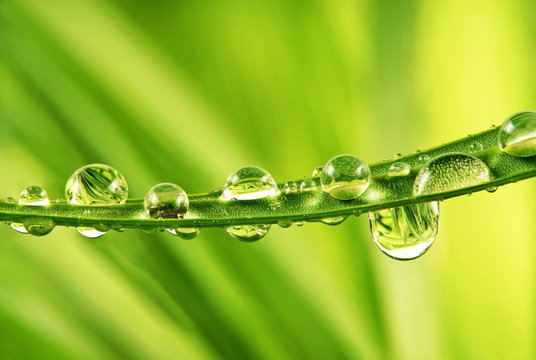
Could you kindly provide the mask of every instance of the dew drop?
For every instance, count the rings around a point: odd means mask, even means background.
[[[123,175],[118,171],[110,166],[102,164],[92,164],[83,167],[74,172],[67,182],[65,192],[68,203],[75,205],[93,205],[122,204],[126,202],[128,195],[128,188],[127,183]],[[79,233],[89,238],[95,238],[101,236],[105,233],[92,227],[80,227],[76,229],[80,232]]]
[[[279,195],[280,192],[272,176],[262,168],[254,166],[247,166],[249,167],[244,167],[232,174],[228,178],[223,192],[221,196],[221,200],[248,200],[259,199]]]
[[[39,186],[29,186],[22,191],[19,197],[18,202],[19,205],[37,206],[48,206],[50,202],[47,192],[43,188]],[[38,224],[35,223],[38,222],[39,218],[29,218],[31,219],[26,219],[24,223],[12,223],[11,226],[12,228],[21,233],[31,233],[34,235],[39,235],[39,231],[37,228]],[[51,232],[54,227],[54,223],[51,219],[52,225],[49,231],[41,235]],[[45,227],[48,219],[42,219]],[[32,232],[29,228],[24,225],[32,226]]]
[[[313,191],[316,190],[317,186],[315,181],[312,179],[306,179],[302,181],[300,185],[300,191],[303,192]]]
[[[300,226],[300,227],[304,225],[304,222],[302,221],[297,221],[295,222],[296,226]]]
[[[321,175],[323,168],[323,166],[320,166],[316,167],[313,171],[312,176],[315,177],[319,177]]]
[[[420,155],[417,160],[418,160],[419,165],[420,164],[424,164],[430,160],[430,156],[429,156],[425,154],[422,155]]]
[[[266,224],[262,224],[258,225],[239,225],[231,226],[227,228],[227,232],[232,236],[242,241],[249,242],[253,242],[259,240],[264,237],[267,233],[271,226]]]
[[[388,172],[388,176],[391,177],[407,176],[410,172],[411,171],[411,167],[409,164],[401,162],[395,162],[389,167]]]
[[[469,145],[469,151],[473,153],[473,152],[477,152],[483,150],[483,145],[481,143],[477,142],[474,142]]]
[[[502,125],[498,133],[498,143],[500,148],[508,154],[517,157],[526,157],[536,155],[536,112],[530,111],[524,111],[511,115]]]
[[[323,223],[324,224],[334,226],[334,225],[338,225],[345,221],[347,217],[348,216],[336,216],[338,217],[334,217],[324,218],[319,221]]]
[[[424,195],[444,192],[477,185],[490,181],[492,176],[487,165],[475,156],[463,153],[448,153],[434,158],[425,165],[421,169],[417,175],[413,188],[413,195]]]
[[[292,181],[287,181],[284,186],[284,190],[285,194],[287,194],[296,193],[298,190],[298,186],[296,182]]]
[[[324,166],[322,173],[320,177],[322,186],[325,191],[334,198],[340,200],[351,200],[356,198],[366,191],[369,185],[371,176],[370,170],[367,164],[356,157],[352,155],[342,154],[344,155],[338,155],[330,159]]]
[[[189,200],[185,191],[178,185],[171,183],[160,183],[152,187],[145,196],[144,205],[147,213],[151,218],[158,219],[172,219],[183,218],[189,207]]]
[[[293,224],[292,220],[284,219],[286,220],[282,220],[278,221],[278,225],[282,228],[288,228]]]
[[[394,155],[394,159],[397,159],[402,157],[402,154],[401,153],[397,153]]]
[[[432,244],[437,234],[439,219],[438,202],[434,202],[424,203],[399,207],[383,210],[369,214],[369,219],[371,231],[374,241],[383,253],[395,259],[402,260],[409,260],[417,258],[425,252]]]
[[[496,186],[491,186],[487,188],[486,189],[487,192],[492,193],[496,191],[497,191],[498,187]]]
[[[52,231],[55,227],[55,223],[53,219],[47,218],[32,217],[24,220],[24,227],[29,234],[36,236],[42,236],[46,235]]]
[[[196,238],[200,231],[200,229],[196,228],[194,228],[176,227],[178,228],[171,229],[167,229],[168,232],[185,240],[190,240]]]

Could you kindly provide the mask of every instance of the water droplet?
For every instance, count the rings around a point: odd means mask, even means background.
[[[486,189],[487,192],[492,193],[496,191],[497,191],[498,187],[496,186],[491,186],[487,188]]]
[[[278,223],[278,225],[282,228],[289,228],[292,224],[293,223],[292,220],[284,219],[286,220],[280,220]]]
[[[304,222],[302,221],[297,221],[295,222],[296,226],[303,226],[304,224]]]
[[[178,228],[171,229],[167,229],[168,232],[174,235],[181,237],[182,239],[189,240],[194,239],[199,234],[200,230],[201,229],[195,228],[176,227]]]
[[[154,185],[148,192],[144,200],[144,205],[147,213],[151,218],[158,219],[172,219],[183,218],[189,207],[189,200],[185,191],[178,185],[171,183],[159,183],[161,184]]]
[[[264,224],[258,225],[239,225],[231,226],[227,228],[227,232],[234,237],[242,241],[249,242],[253,242],[259,240],[264,237],[267,233],[271,226]]]
[[[288,181],[284,186],[284,192],[287,194],[296,193],[298,190],[298,186],[296,182],[292,181]]]
[[[223,192],[221,196],[221,200],[230,200],[234,199],[239,200],[250,200],[257,199],[279,195],[279,190],[276,183],[270,174],[262,168],[254,166],[247,166],[249,167],[244,167],[232,174],[228,178]]]
[[[430,160],[430,156],[425,154],[421,155],[420,155],[417,160],[418,160],[418,163],[423,164],[424,164]]]
[[[27,231],[29,233],[35,236],[43,236],[51,232],[55,228],[55,223],[53,219],[47,218],[32,217],[24,219],[24,227]]]
[[[469,145],[469,151],[471,152],[475,152],[483,150],[483,145],[481,143],[477,142],[474,142]]]
[[[344,155],[338,155],[330,159],[325,165],[320,178],[323,189],[327,192],[334,198],[340,200],[351,200],[356,198],[366,191],[370,183],[371,174],[368,165],[353,155],[342,154]]]
[[[50,202],[47,192],[43,188],[39,186],[29,186],[22,191],[17,202],[21,205],[36,206],[48,206]],[[39,218],[32,218],[28,219],[25,219],[25,223],[12,223],[11,227],[20,233],[31,233],[39,236],[39,230],[37,229],[38,223]],[[26,222],[28,225],[32,225],[33,230],[30,232],[27,226],[25,226]],[[52,225],[49,231],[41,235],[44,235],[51,231],[54,227],[54,223],[52,220]],[[42,219],[45,227],[48,219]]]
[[[327,225],[338,225],[345,221],[347,217],[348,216],[336,216],[338,217],[334,217],[324,218],[319,221]]]
[[[7,197],[6,200],[7,203],[14,203],[15,201],[16,200],[12,197]]]
[[[397,207],[390,209],[382,210],[369,214],[370,227],[373,238],[375,242],[382,252],[393,258],[400,260],[408,260],[413,259],[423,254],[432,244],[437,234],[439,219],[438,202],[433,202]]]
[[[514,114],[505,120],[498,133],[498,142],[499,146],[502,150],[510,155],[517,157],[526,157],[536,155],[536,112],[530,111],[525,111]]]
[[[394,155],[394,159],[397,159],[403,156],[402,155],[401,153],[397,153]]]
[[[323,168],[323,166],[319,166],[315,168],[312,174],[313,177],[319,177],[321,175]]]
[[[306,179],[302,181],[300,185],[300,191],[303,192],[313,191],[317,189],[316,182],[312,179]]]
[[[487,165],[479,159],[472,155],[461,153],[450,153],[436,157],[422,167],[417,176],[413,188],[413,195],[424,195],[445,192],[461,188],[478,185],[487,182],[491,180],[491,174]]]
[[[409,174],[411,170],[411,166],[408,164],[401,162],[395,162],[389,167],[388,172],[388,176],[392,177],[405,176]]]
[[[126,202],[128,195],[128,188],[127,183],[123,175],[115,169],[107,165],[101,164],[92,164],[83,167],[74,172],[72,176],[68,179],[65,190],[67,200],[70,204],[79,205],[93,205],[116,204],[122,204]],[[80,227],[76,229],[80,232],[79,233],[89,238],[95,238],[103,235],[105,232],[96,229],[91,227]]]
[[[356,217],[358,217],[362,214],[361,210],[357,209],[353,211],[353,215]]]

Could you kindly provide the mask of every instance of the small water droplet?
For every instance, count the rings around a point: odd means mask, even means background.
[[[406,176],[410,173],[411,169],[411,165],[401,162],[395,162],[389,167],[388,172],[388,176],[393,177]]]
[[[6,200],[7,203],[14,203],[15,201],[16,200],[12,197],[7,197]]]
[[[48,206],[50,202],[47,192],[41,186],[29,186],[22,191],[18,200],[19,205],[36,206]],[[42,219],[43,224],[41,231],[37,228],[40,226],[39,222],[40,218],[30,218],[24,220],[24,223],[12,223],[10,227],[21,233],[30,233],[34,235],[40,236],[40,231],[44,235],[52,230],[55,225],[53,221],[49,219]],[[46,227],[50,227],[49,231],[45,233]],[[25,225],[32,226],[32,231]]]
[[[483,150],[483,145],[481,143],[477,142],[474,142],[469,145],[469,151],[473,153],[473,152],[477,152]]]
[[[295,222],[296,226],[303,226],[304,224],[304,222],[302,221],[297,221]]]
[[[306,179],[302,181],[300,185],[300,191],[303,192],[313,191],[317,189],[316,182],[312,179]]]
[[[505,120],[498,133],[498,143],[500,148],[508,154],[517,157],[527,157],[536,155],[536,112],[530,111],[525,111],[514,114]]]
[[[147,213],[151,218],[158,219],[172,219],[183,218],[189,207],[189,200],[185,191],[178,185],[171,183],[160,183],[152,187],[145,196],[144,205]]]
[[[394,159],[397,159],[402,157],[402,154],[401,153],[397,153],[394,155]]]
[[[319,177],[321,175],[323,168],[323,166],[320,166],[316,167],[313,171],[312,176],[315,177]]]
[[[393,258],[400,260],[408,260],[416,258],[424,253],[432,244],[437,234],[439,221],[438,201],[420,204],[397,207],[390,209],[382,210],[369,214],[369,219],[372,236],[375,242],[382,252]]]
[[[353,211],[353,215],[356,217],[358,217],[362,214],[361,210],[357,209]]]
[[[68,203],[75,205],[93,205],[116,204],[124,204],[128,196],[128,188],[127,183],[123,175],[118,171],[110,166],[102,164],[92,164],[83,167],[74,172],[67,182],[65,192]],[[96,238],[103,235],[105,232],[100,231],[92,227],[80,227],[76,229],[80,232],[79,233],[89,238]]]
[[[267,233],[271,226],[264,224],[258,225],[239,225],[231,226],[227,228],[227,232],[234,237],[242,241],[248,242],[252,242],[257,241],[264,237]]]
[[[424,164],[430,160],[430,156],[429,155],[423,154],[424,155],[420,155],[417,160],[418,160],[419,165],[420,164]]]
[[[29,234],[36,236],[42,236],[46,235],[52,231],[55,227],[55,223],[53,219],[49,218],[32,217],[24,219],[24,227]]]
[[[199,234],[200,230],[201,229],[195,228],[176,227],[178,228],[171,229],[167,229],[168,232],[181,238],[185,240],[190,240],[195,238]]]
[[[341,224],[343,222],[346,220],[347,216],[337,216],[335,217],[324,218],[319,221],[327,225],[332,225],[332,226]]]
[[[498,187],[496,186],[491,186],[487,188],[486,189],[487,192],[492,193],[496,191],[497,191]]]
[[[278,225],[282,228],[288,228],[293,224],[292,220],[284,219],[286,220],[280,220],[278,223]]]
[[[325,165],[320,178],[323,189],[334,198],[340,200],[351,200],[356,198],[366,191],[370,183],[371,174],[368,165],[353,155],[342,154],[344,155],[338,155],[330,159]]]
[[[232,174],[228,178],[223,192],[221,196],[221,200],[248,200],[259,199],[279,195],[280,192],[272,176],[262,168],[254,166],[247,166],[249,167],[244,167]]]
[[[481,184],[491,180],[491,174],[487,165],[475,156],[463,153],[448,153],[434,158],[424,166],[421,169],[417,175],[413,188],[413,195],[422,195],[440,193]]]
[[[296,193],[298,190],[298,186],[296,182],[292,181],[287,181],[284,186],[284,190],[285,194],[287,194]]]

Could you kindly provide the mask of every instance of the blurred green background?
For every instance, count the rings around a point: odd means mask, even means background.
[[[26,1],[0,0],[0,197],[17,196],[26,185],[44,185],[52,198],[62,197],[66,180],[74,170],[87,163],[102,162],[118,168],[128,179],[131,197],[142,197],[155,182],[171,181],[193,194],[223,186],[227,175],[244,165],[264,166],[280,182],[305,175],[337,153],[353,153],[369,163],[436,145],[500,124],[510,113],[536,108],[536,3],[532,1],[306,1],[288,0],[250,1]],[[283,230],[275,226],[263,240],[254,244],[239,243],[217,228],[204,230],[190,243],[167,234],[148,235],[140,231],[111,232],[96,240],[83,238],[72,229],[58,228],[43,239],[20,235],[7,226],[0,226],[0,357],[4,359],[441,359],[535,359],[535,232],[535,182],[531,180],[501,188],[496,194],[480,193],[442,203],[440,231],[433,249],[415,262],[398,262],[383,255],[371,241],[366,216],[351,218],[335,228],[315,223]]]

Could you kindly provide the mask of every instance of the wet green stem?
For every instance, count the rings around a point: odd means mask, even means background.
[[[336,200],[322,190],[318,178],[311,178],[317,183],[317,190],[287,194],[283,193],[283,184],[279,184],[282,194],[276,198],[244,201],[219,201],[220,191],[190,196],[190,208],[185,219],[151,219],[146,215],[142,199],[133,199],[122,205],[96,206],[70,205],[63,201],[54,203],[48,206],[25,206],[6,201],[0,201],[0,220],[8,222],[22,222],[29,218],[52,218],[58,226],[103,226],[111,228],[137,228],[218,227],[243,224],[270,224],[285,220],[298,221],[314,221],[326,218],[351,215],[356,215],[393,207],[449,198],[464,195],[536,176],[536,156],[525,158],[516,158],[501,151],[497,145],[497,127],[465,138],[424,151],[371,165],[372,180],[368,190],[357,199],[349,201]],[[419,156],[434,157],[445,153],[458,152],[469,153],[473,143],[480,143],[483,149],[472,154],[485,162],[492,171],[492,181],[476,186],[467,187],[430,195],[414,196],[412,190],[416,175],[422,165]],[[411,172],[408,176],[391,177],[387,175],[390,165],[400,161],[411,165]]]

